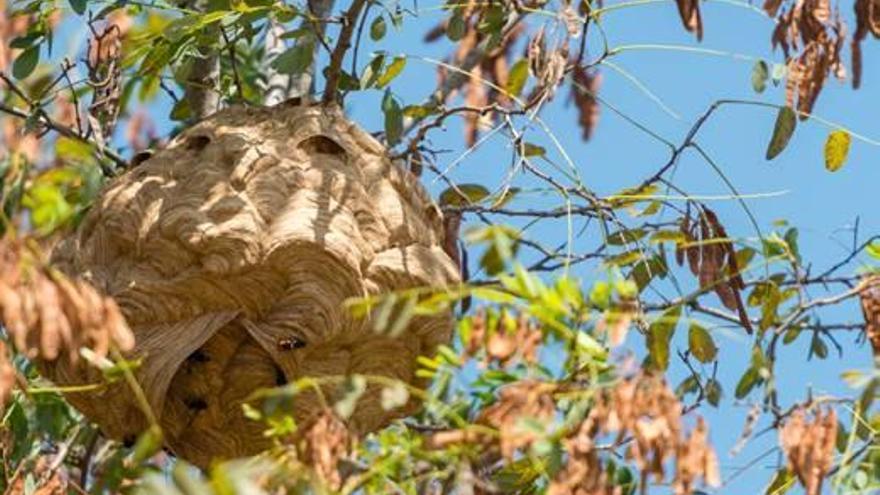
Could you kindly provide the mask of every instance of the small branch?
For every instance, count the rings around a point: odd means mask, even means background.
[[[345,55],[351,46],[351,41],[360,15],[366,4],[366,0],[354,0],[350,8],[345,14],[343,18],[343,23],[337,43],[331,55],[330,61],[327,71],[327,79],[322,101],[326,104],[339,101],[337,91],[340,73]]]
[[[221,25],[220,31],[225,43],[228,48],[230,64],[239,100],[243,101],[244,103],[245,99],[242,82],[238,70],[235,47],[234,42],[231,42],[224,28]]]
[[[95,142],[82,136],[72,129],[56,122],[43,112],[39,111],[37,116],[38,122],[45,127],[54,131],[65,137],[84,143],[95,149],[98,154],[102,155],[113,162],[117,168],[123,168],[127,166],[127,161],[114,151],[106,147],[99,151]],[[27,121],[31,116],[28,112],[2,103],[0,103],[0,111],[7,114]],[[105,176],[109,177],[114,175],[114,170],[106,168],[102,164],[102,170]]]

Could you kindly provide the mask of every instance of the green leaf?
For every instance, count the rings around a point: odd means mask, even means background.
[[[160,450],[162,446],[162,430],[157,426],[152,426],[141,435],[134,446],[132,452],[132,460],[135,466],[147,460]]]
[[[395,145],[400,141],[403,131],[403,114],[400,106],[388,90],[382,100],[382,109],[385,117],[384,121],[385,135],[386,139],[391,146]]]
[[[834,172],[840,169],[844,164],[848,156],[851,142],[851,136],[846,130],[835,130],[828,135],[824,148],[825,167],[829,172]]]
[[[528,78],[529,70],[529,65],[527,60],[524,58],[517,61],[512,67],[509,73],[506,88],[507,93],[515,97],[520,95],[525,84]]]
[[[385,71],[377,80],[375,86],[380,89],[385,87],[388,84],[402,72],[406,65],[406,58],[402,56],[398,56],[391,62]]]
[[[714,378],[707,381],[704,388],[706,394],[706,398],[710,405],[714,407],[718,407],[721,398],[723,394],[721,384]]]
[[[753,67],[751,77],[752,88],[757,93],[762,93],[766,88],[766,84],[769,77],[769,66],[764,60],[758,60]]]
[[[84,162],[89,161],[92,157],[93,151],[91,145],[84,142],[63,136],[57,139],[55,146],[57,156],[66,160]]]
[[[700,362],[707,363],[712,361],[716,358],[718,349],[711,336],[707,330],[699,324],[692,322],[689,328],[689,350]]]
[[[39,61],[39,45],[33,45],[24,50],[14,61],[12,71],[14,77],[18,79],[23,79],[29,76],[35,69]]]
[[[826,343],[817,335],[819,334],[814,334],[811,344],[811,353],[815,355],[820,359],[826,359],[828,355],[828,348]]]
[[[760,374],[757,368],[753,366],[748,369],[741,377],[735,389],[735,396],[737,399],[741,399],[748,395],[755,386],[760,383],[761,379]]]
[[[374,41],[378,41],[384,38],[387,31],[387,25],[384,16],[379,15],[371,24],[370,29],[370,38]]]
[[[610,305],[611,299],[611,287],[609,283],[605,281],[598,281],[594,283],[589,296],[591,303],[601,309],[606,309]]]
[[[795,485],[796,480],[792,472],[785,468],[777,470],[765,491],[765,495],[782,495]]]
[[[697,392],[699,390],[700,386],[698,378],[694,375],[690,375],[676,387],[675,393],[679,398],[683,398],[685,395]]]
[[[659,369],[665,371],[669,365],[669,348],[671,340],[683,309],[678,305],[668,309],[658,318],[651,324],[648,330],[647,345],[650,355],[651,363]]]
[[[545,148],[541,146],[526,142],[523,145],[523,153],[525,157],[533,157],[537,156],[540,157],[545,156],[546,152]]]
[[[210,495],[214,493],[209,484],[199,478],[198,470],[192,466],[182,461],[175,462],[171,477],[177,487],[186,495]],[[162,480],[164,486],[167,487],[167,480]]]
[[[69,0],[70,5],[72,9],[76,14],[81,15],[85,12],[87,5],[87,0]]]
[[[865,249],[866,253],[870,256],[875,259],[880,260],[880,241],[875,241],[868,245]]]
[[[431,115],[438,113],[438,107],[434,104],[427,104],[425,105],[409,105],[405,107],[403,111],[405,116],[413,119],[420,120]]]
[[[439,197],[439,202],[440,206],[463,206],[469,204],[478,203],[490,195],[490,191],[485,187],[479,184],[458,184],[455,188],[451,187],[443,191]]]
[[[188,98],[181,98],[176,102],[171,111],[169,118],[173,121],[183,121],[189,119],[192,115],[191,109]]]
[[[311,64],[313,59],[314,49],[314,44],[309,42],[302,42],[289,49],[278,56],[270,65],[281,74],[300,74],[306,71]]]
[[[447,37],[452,41],[458,41],[462,39],[466,33],[467,27],[461,11],[457,10],[450,19],[446,29]]]
[[[623,230],[617,231],[608,235],[606,242],[610,245],[620,246],[634,242],[644,238],[647,233],[644,229],[629,229],[627,230]]]
[[[797,120],[795,111],[791,108],[786,106],[780,109],[774,126],[773,133],[766,152],[765,156],[767,160],[772,160],[782,152],[786,147],[795,130]]]

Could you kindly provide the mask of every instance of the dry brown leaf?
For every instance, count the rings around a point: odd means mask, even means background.
[[[632,438],[626,455],[641,471],[644,484],[651,476],[658,482],[664,482],[664,466],[674,459],[675,471],[671,484],[676,494],[687,494],[693,492],[699,479],[712,487],[720,484],[717,456],[709,445],[706,425],[700,418],[692,432],[686,436],[682,425],[681,404],[662,378],[652,375],[640,374],[634,377],[623,380],[612,388],[601,393],[587,416],[576,429],[562,441],[570,457],[563,469],[551,481],[548,493],[558,495],[574,493],[587,495],[616,493],[605,476],[605,470],[596,445],[597,437],[609,435],[615,438]]]
[[[702,41],[703,29],[699,4],[699,0],[676,0],[676,2],[683,25],[686,30],[690,32],[695,33],[698,41]]]
[[[341,486],[343,481],[339,466],[340,462],[350,456],[354,445],[354,439],[343,421],[330,411],[325,411],[303,430],[299,450],[300,459],[314,469],[317,474],[331,489],[338,490]]]
[[[497,402],[485,409],[477,421],[499,430],[499,446],[501,455],[508,459],[512,459],[517,450],[526,448],[534,442],[539,439],[535,432],[521,428],[518,423],[524,418],[532,418],[543,424],[549,424],[555,412],[555,402],[552,395],[556,388],[555,384],[529,380],[523,380],[504,387],[500,390]]]
[[[596,96],[600,88],[602,80],[601,73],[593,70],[587,70],[580,66],[575,68],[573,75],[572,74],[573,82],[571,92],[571,97],[574,101],[578,111],[578,122],[582,131],[582,136],[584,140],[589,140],[599,120],[600,110]]]
[[[39,358],[51,361],[63,355],[73,362],[77,361],[80,347],[88,347],[101,357],[105,356],[113,344],[123,351],[130,350],[134,344],[133,337],[116,304],[112,299],[100,295],[94,288],[82,281],[70,280],[61,274],[44,265],[37,254],[23,243],[6,241],[0,247],[0,310],[3,322],[11,339],[17,350],[30,358]]]
[[[570,4],[564,4],[560,12],[560,16],[570,36],[578,36],[581,30],[582,22],[578,15]]]
[[[873,356],[875,361],[880,360],[880,275],[873,275],[864,279],[861,284],[862,288],[860,292],[860,301],[865,323],[865,330],[867,338],[871,345]]]
[[[811,422],[807,417],[806,411],[802,408],[798,408],[791,415],[779,432],[780,445],[787,459],[789,468],[796,476],[805,489],[807,495],[819,495],[825,477],[833,465],[833,458],[837,434],[838,423],[834,409],[829,409],[824,415],[822,410],[817,408]]]

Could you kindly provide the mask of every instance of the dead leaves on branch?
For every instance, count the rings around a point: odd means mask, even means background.
[[[465,6],[456,8],[451,18],[443,24],[432,29],[424,39],[429,42],[439,39],[444,34],[450,39],[457,42],[457,47],[447,62],[452,66],[466,68],[472,66],[460,87],[466,106],[474,108],[484,108],[494,103],[505,105],[510,104],[510,97],[502,88],[507,88],[510,71],[510,57],[512,48],[524,30],[524,26],[518,26],[503,33],[505,21],[504,10],[498,5],[482,5],[470,0]],[[465,115],[465,139],[468,146],[472,146],[478,138],[479,129],[491,123],[495,115],[470,112]],[[438,70],[439,86],[443,87],[449,78],[461,78],[461,74],[449,74],[446,68],[441,66]],[[484,44],[488,47],[475,64],[471,60]],[[444,95],[447,99],[455,96],[458,85],[454,84],[449,93]]]
[[[333,490],[337,490],[341,487],[343,482],[339,467],[342,460],[349,458],[353,450],[355,441],[344,422],[330,410],[321,414],[307,426],[301,430],[301,437],[298,443],[298,456],[301,461],[312,467],[318,476]]]
[[[612,493],[608,487],[607,472],[599,455],[599,440],[610,435],[616,445],[628,442],[626,458],[632,460],[641,472],[643,487],[650,477],[661,483],[666,477],[665,466],[674,460],[675,472],[671,482],[675,494],[692,494],[700,479],[710,486],[720,486],[720,478],[717,457],[708,443],[708,433],[706,423],[700,418],[691,433],[685,434],[682,422],[682,405],[663,379],[653,375],[642,374],[620,382],[611,389],[600,394],[594,406],[575,431],[564,439],[565,449],[569,456],[568,462],[552,481],[548,491],[549,495],[580,494],[586,495]]]
[[[861,84],[862,64],[861,44],[867,37],[868,33],[872,34],[875,38],[880,38],[880,1],[876,0],[856,0],[854,7],[856,18],[856,29],[854,33],[851,46],[852,56],[853,87],[857,89]]]
[[[865,330],[867,338],[870,343],[875,361],[880,360],[880,275],[874,275],[864,278],[861,284],[863,289],[859,293],[865,324]]]
[[[837,10],[832,11],[829,0],[797,0],[787,8],[783,7],[781,0],[766,0],[764,8],[770,16],[776,16],[781,7],[782,9],[777,18],[777,25],[772,35],[771,42],[773,47],[781,47],[785,56],[787,68],[786,85],[786,104],[801,113],[801,118],[810,113],[828,77],[832,74],[841,81],[847,77],[847,72],[842,60],[842,50],[846,35],[846,27]]]
[[[471,324],[463,346],[465,358],[477,357],[481,350],[485,351],[482,364],[487,367],[491,362],[497,362],[500,366],[505,366],[519,359],[528,364],[536,364],[538,360],[538,353],[544,337],[539,327],[524,314],[514,317],[504,313],[499,318],[489,318],[485,310],[480,310],[471,319]]]
[[[87,117],[89,122],[89,131],[100,147],[112,138],[120,109],[120,102],[122,86],[122,39],[131,22],[125,15],[115,21],[111,19],[101,31],[90,22],[89,26],[93,34],[88,45],[86,63],[88,71],[88,82],[94,93]]]
[[[501,108],[512,108],[515,101],[521,98],[519,106],[528,108],[551,99],[573,69],[572,96],[577,106],[584,139],[589,138],[598,118],[598,106],[594,97],[599,88],[600,79],[595,69],[584,69],[579,60],[572,59],[568,39],[581,35],[583,22],[572,6],[564,3],[560,7],[557,21],[562,23],[564,30],[554,30],[558,35],[551,41],[542,27],[526,42],[524,57],[514,61],[513,50],[526,30],[522,23],[507,26],[508,13],[502,5],[482,4],[472,1],[456,8],[448,21],[430,31],[424,40],[431,42],[440,39],[443,34],[458,44],[447,64],[467,70],[467,75],[452,73],[445,67],[439,67],[440,88],[448,86],[453,90],[446,93],[440,92],[445,102],[454,97],[459,90],[466,106],[473,109],[487,109],[495,105]],[[468,147],[475,144],[481,130],[494,124],[499,117],[499,112],[491,111],[465,112],[465,140]],[[520,97],[530,77],[534,83],[526,96]],[[455,79],[464,79],[460,84],[450,83]]]
[[[600,109],[596,96],[600,88],[602,80],[601,73],[595,70],[583,68],[579,66],[574,69],[571,96],[578,111],[578,123],[582,131],[582,137],[585,141],[590,139],[594,130],[598,123]]]
[[[791,415],[779,431],[779,437],[780,445],[788,463],[789,470],[796,476],[805,489],[807,495],[818,495],[822,493],[822,483],[832,467],[837,435],[838,423],[835,411],[831,409],[824,413],[821,409],[817,409],[810,420],[804,408],[798,408]]]
[[[753,330],[741,296],[741,291],[746,288],[741,276],[733,244],[714,212],[704,205],[697,205],[697,216],[692,219],[689,211],[684,216],[680,225],[683,240],[677,244],[675,256],[679,267],[686,262],[691,272],[697,277],[701,291],[714,291],[726,308],[737,313],[743,326],[751,334]]]
[[[73,362],[77,361],[81,347],[90,348],[97,356],[104,357],[113,345],[123,351],[130,350],[134,344],[133,336],[115,302],[110,298],[102,295],[93,287],[81,280],[71,280],[46,265],[35,250],[22,242],[6,241],[0,245],[0,308],[3,324],[15,348],[27,357],[49,360],[65,357]]]
[[[496,436],[479,429],[446,430],[429,434],[426,444],[433,449],[445,448],[454,444],[478,446],[482,456],[493,452],[508,460],[515,459],[541,441],[560,434],[561,447],[565,454],[560,470],[553,474],[547,491],[548,495],[609,495],[623,493],[621,485],[614,478],[610,453],[619,450],[641,473],[641,485],[646,486],[651,479],[662,484],[668,477],[675,494],[693,494],[699,483],[718,487],[720,479],[717,457],[708,441],[708,429],[703,419],[697,419],[695,427],[688,434],[683,423],[682,406],[675,394],[661,377],[648,374],[641,374],[622,380],[612,387],[599,390],[584,418],[567,424],[561,432],[541,431],[550,427],[559,415],[557,397],[569,397],[577,392],[564,385],[533,380],[523,380],[503,387],[498,393],[498,398],[479,415],[477,424],[497,430]],[[671,478],[666,475],[670,466],[673,472]]]

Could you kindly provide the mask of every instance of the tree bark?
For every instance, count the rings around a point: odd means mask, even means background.
[[[193,56],[188,74],[185,83],[184,96],[190,107],[192,119],[199,120],[214,113],[219,109],[220,101],[219,83],[221,74],[219,53],[216,46],[219,41],[220,35],[218,28],[212,27],[207,37],[216,43],[207,43],[198,47],[199,55]],[[208,7],[208,0],[188,0],[188,8],[205,13]]]
[[[284,27],[272,18],[269,25],[265,41],[266,53],[264,72],[267,77],[267,88],[263,103],[270,106],[291,98],[300,98],[307,99],[315,92],[314,83],[317,61],[317,57],[305,72],[293,75],[281,74],[271,67],[271,61],[287,49],[281,37],[285,31]],[[311,0],[308,4],[312,19],[304,19],[300,24],[300,28],[306,28],[315,29],[315,37],[322,37],[327,29],[325,20],[329,17],[334,5],[334,0]],[[320,46],[320,42],[314,42],[316,56]]]

